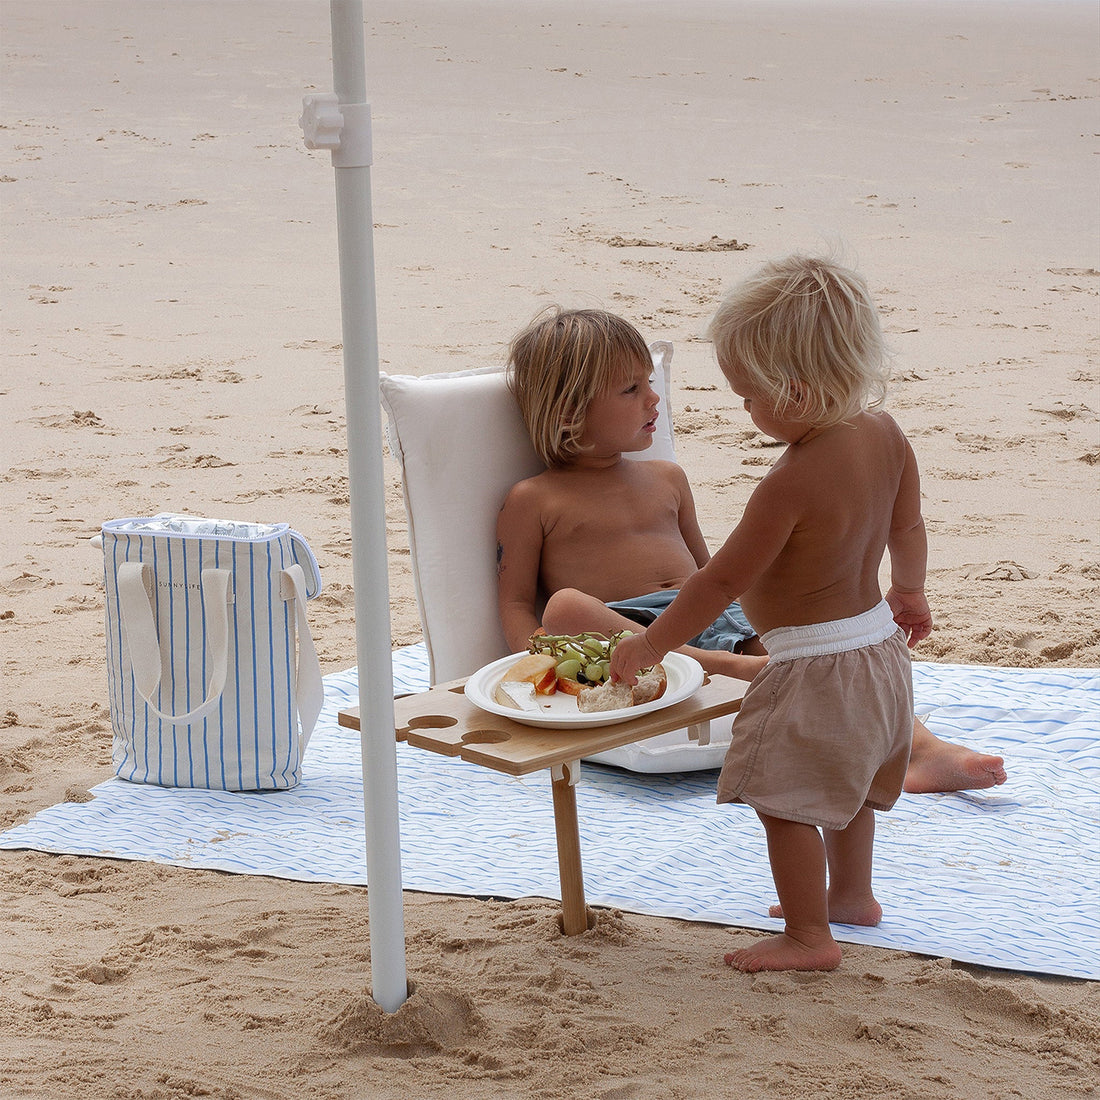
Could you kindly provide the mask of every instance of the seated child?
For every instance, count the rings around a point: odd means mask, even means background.
[[[644,450],[651,445],[659,398],[650,385],[651,359],[643,337],[625,320],[603,312],[553,310],[520,333],[512,343],[510,380],[534,446],[548,470],[515,486],[503,506],[498,523],[499,608],[505,634],[512,652],[522,651],[540,623],[539,607],[547,599],[541,620],[552,634],[573,634],[588,630],[612,633],[648,623],[669,603],[683,582],[709,559],[686,476],[676,463],[621,461],[622,452]],[[913,793],[987,787],[1006,780],[1002,760],[938,739],[917,721],[905,788]],[[682,651],[695,657],[705,669],[750,681],[766,664],[766,650],[735,602]]]

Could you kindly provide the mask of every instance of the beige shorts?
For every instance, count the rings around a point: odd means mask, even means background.
[[[908,763],[914,720],[911,661],[903,632],[897,628],[885,600],[870,611],[853,618],[768,632],[761,638],[769,653],[769,662],[752,683],[733,724],[732,739],[718,782],[717,802],[743,802],[766,815],[832,829],[843,829],[864,806],[888,811],[899,797]]]

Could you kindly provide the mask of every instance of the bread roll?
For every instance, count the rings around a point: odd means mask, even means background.
[[[609,681],[601,685],[582,689],[577,697],[578,710],[584,713],[595,713],[627,708],[634,704],[634,689],[624,682],[614,683]]]
[[[638,681],[633,690],[633,705],[639,705],[653,701],[663,696],[667,686],[667,676],[662,664],[657,664],[651,669],[638,677]]]
[[[607,682],[598,686],[582,688],[577,696],[578,708],[582,713],[597,713],[640,705],[656,700],[664,694],[667,686],[667,676],[662,665],[658,664],[638,678],[638,683],[632,687],[622,682],[618,683]]]

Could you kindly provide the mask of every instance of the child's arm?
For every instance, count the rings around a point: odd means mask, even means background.
[[[543,534],[537,495],[528,482],[521,482],[510,491],[498,516],[497,529],[497,545],[498,609],[505,636],[511,652],[525,651],[530,636],[540,625],[537,613],[538,576],[543,540]]]
[[[675,466],[678,473],[678,486],[680,497],[680,504],[678,512],[678,524],[682,537],[699,569],[708,562],[711,555],[699,524],[694,500],[688,479],[681,467]]]
[[[912,648],[932,631],[932,618],[924,591],[927,562],[927,536],[921,511],[919,473],[915,456],[909,443],[905,440],[905,461],[893,512],[888,541],[891,564],[891,587],[886,596],[896,621],[906,634],[908,645]]]
[[[788,478],[774,469],[752,493],[739,523],[723,545],[708,562],[684,582],[675,600],[643,633],[625,637],[617,645],[612,655],[611,679],[635,683],[634,673],[659,661],[670,651],[681,646],[712,623],[730,603],[748,589],[774,561],[788,541],[800,511],[797,489]]]

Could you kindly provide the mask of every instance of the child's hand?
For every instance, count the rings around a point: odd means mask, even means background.
[[[633,686],[638,682],[636,674],[639,669],[650,667],[660,662],[665,654],[656,652],[649,642],[647,633],[628,634],[621,638],[612,652],[610,664],[610,678],[612,682],[623,681]]]
[[[905,633],[908,646],[912,648],[932,632],[932,618],[927,600],[923,592],[899,592],[891,587],[885,598],[892,611],[895,622]]]

